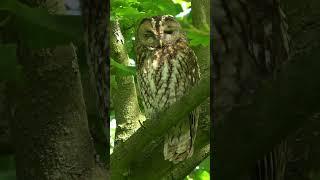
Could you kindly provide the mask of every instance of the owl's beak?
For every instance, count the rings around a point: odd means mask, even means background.
[[[164,46],[163,45],[163,43],[161,39],[160,38],[159,43],[160,47]]]

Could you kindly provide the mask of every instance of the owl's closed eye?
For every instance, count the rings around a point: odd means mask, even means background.
[[[182,33],[180,24],[172,17],[170,16],[157,16],[159,17],[151,18],[147,18],[143,19],[138,29],[137,33],[137,37],[140,43],[145,46],[154,47],[159,47],[164,46],[168,44],[173,44],[180,38],[185,38],[183,33]]]

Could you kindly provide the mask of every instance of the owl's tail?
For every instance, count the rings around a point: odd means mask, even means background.
[[[171,128],[165,136],[164,143],[164,159],[167,160],[171,161],[175,164],[184,160],[192,156],[194,147],[194,142],[196,134],[197,126],[197,116],[194,111],[189,116],[188,120],[183,121],[172,128]]]

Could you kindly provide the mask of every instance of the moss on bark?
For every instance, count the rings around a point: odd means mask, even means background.
[[[140,122],[143,117],[140,112],[134,80],[134,76],[121,76],[120,74],[116,74],[117,89],[113,91],[114,93],[112,96],[115,111],[115,115],[117,126],[115,136],[115,148],[121,143],[127,140],[140,126],[139,120]],[[122,64],[127,66],[129,63],[129,58],[126,49],[124,45],[124,41],[118,21],[113,21],[111,24],[112,33],[111,36],[111,57],[115,59],[118,62]]]

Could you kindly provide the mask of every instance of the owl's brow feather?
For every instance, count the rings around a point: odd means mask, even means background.
[[[151,25],[153,30],[154,28],[155,30],[154,34],[161,34],[160,29],[161,26],[166,22],[170,23],[169,24],[168,26],[167,24],[167,28],[172,29],[177,28],[180,26],[170,25],[172,23],[178,23],[174,17],[170,15],[158,15],[160,16],[155,16],[143,18],[140,23],[136,32],[138,32],[142,24],[149,22]]]
[[[156,22],[157,22],[161,21],[164,16],[163,22],[164,21],[171,21],[176,22],[175,18],[173,16],[167,15],[165,15],[161,16],[163,15],[159,15],[157,16],[147,17],[142,19],[139,24],[139,26],[147,21],[150,21],[151,22],[153,18]]]

